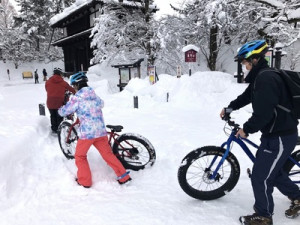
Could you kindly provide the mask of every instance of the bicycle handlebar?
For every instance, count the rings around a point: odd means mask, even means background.
[[[240,125],[236,123],[232,120],[231,119],[230,115],[233,110],[230,108],[224,108],[224,110],[225,112],[223,117],[221,118],[224,120],[228,123],[229,126],[234,127],[234,129],[238,130],[239,128],[240,130]]]

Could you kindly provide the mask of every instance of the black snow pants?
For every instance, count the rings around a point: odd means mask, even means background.
[[[64,117],[61,117],[58,113],[58,109],[49,109],[50,115],[51,127],[52,131],[56,133],[58,129],[59,124],[62,122],[63,118]]]
[[[261,137],[261,143],[256,154],[256,159],[254,163],[251,179],[255,200],[254,209],[260,216],[264,216],[269,217],[273,215],[274,208],[274,204],[272,195],[274,187],[277,187],[280,192],[291,199],[296,199],[300,198],[300,192],[299,188],[296,184],[291,181],[286,172],[284,172],[283,167],[289,156],[294,149],[297,141],[298,134],[296,132],[295,134],[283,136],[271,137]]]

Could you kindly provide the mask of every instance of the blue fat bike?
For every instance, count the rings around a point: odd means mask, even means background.
[[[178,180],[181,187],[185,193],[194,198],[202,200],[213,200],[221,197],[232,190],[236,185],[240,176],[240,166],[238,160],[231,151],[233,142],[237,143],[250,159],[254,163],[255,157],[249,149],[246,143],[257,149],[257,145],[248,139],[234,136],[240,128],[239,124],[232,121],[229,114],[223,119],[227,122],[224,127],[224,132],[229,135],[228,139],[220,146],[206,146],[194,150],[184,157],[178,171]],[[290,179],[298,185],[300,185],[300,150],[294,150],[285,164],[284,167],[285,172],[289,174]],[[247,171],[250,177],[251,176],[251,172],[249,168]],[[299,137],[297,145],[300,145]],[[226,131],[230,129],[230,133]]]

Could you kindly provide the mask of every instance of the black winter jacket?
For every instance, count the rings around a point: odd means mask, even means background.
[[[278,104],[291,109],[291,102],[286,89],[285,85],[277,72],[270,71],[266,71],[260,74],[259,73],[261,70],[269,68],[267,61],[263,58],[261,58],[256,66],[252,68],[245,80],[249,85],[242,94],[230,103],[228,107],[236,110],[252,102],[253,114],[243,126],[244,133],[250,134],[261,130],[263,136],[273,136],[293,134],[297,132],[297,128],[298,120],[293,117],[292,114],[285,111],[277,107]]]

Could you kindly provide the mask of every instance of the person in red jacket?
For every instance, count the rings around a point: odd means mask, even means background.
[[[46,81],[45,86],[45,88],[47,92],[47,107],[49,110],[50,114],[51,128],[53,132],[53,133],[57,133],[57,130],[59,125],[63,119],[58,113],[58,109],[64,104],[65,94],[67,90],[75,94],[75,90],[62,78],[63,71],[59,68],[54,68],[53,75],[50,79]]]

